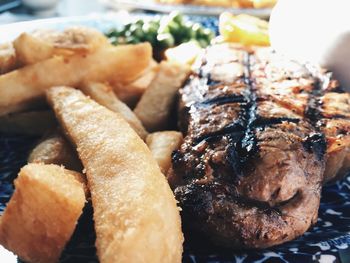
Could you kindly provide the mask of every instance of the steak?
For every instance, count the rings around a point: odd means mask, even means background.
[[[349,170],[350,150],[350,96],[342,91],[338,81],[332,78],[332,74],[316,66],[290,61],[275,53],[269,48],[261,48],[249,50],[230,44],[220,44],[208,47],[196,62],[194,72],[179,92],[179,127],[185,135],[184,143],[172,156],[172,168],[169,172],[169,177],[177,199],[180,203],[184,225],[205,236],[216,245],[233,248],[265,248],[291,240],[301,235],[317,221],[321,189],[324,183],[344,175]]]

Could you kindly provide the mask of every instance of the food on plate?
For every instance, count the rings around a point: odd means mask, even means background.
[[[173,151],[177,150],[182,142],[183,138],[182,133],[177,131],[164,131],[160,132],[157,132],[147,135],[146,143],[152,153],[153,157],[157,162],[163,174],[166,175],[168,170],[171,166],[171,158]]]
[[[253,0],[251,1],[252,3],[254,8],[270,8],[276,5],[277,1],[278,0]]]
[[[189,67],[182,65],[164,61],[160,63],[160,64],[158,73],[139,101],[134,110],[135,114],[139,118],[146,129],[151,132],[168,128],[170,124],[170,116],[175,103],[176,93],[187,77],[190,71]]]
[[[68,50],[76,52],[82,52],[82,53],[94,51],[108,44],[108,40],[105,35],[98,31],[92,28],[79,26],[73,26],[75,27],[70,27],[62,31],[48,30],[37,30],[32,33],[34,37],[39,38],[46,42],[51,44],[58,52],[60,51],[65,53]]]
[[[321,103],[324,110],[322,114],[326,119],[321,120],[324,132],[327,138],[328,145],[327,154],[327,162],[324,181],[326,183],[330,181],[334,181],[342,178],[348,174],[350,170],[350,93],[328,93],[323,96]]]
[[[146,145],[119,114],[106,109],[82,94],[81,91],[66,87],[55,87],[48,90],[47,97],[67,135],[77,147],[79,156],[85,168],[90,189],[94,214],[97,254],[101,263],[110,262],[181,262],[183,236],[182,235],[180,217],[174,196],[164,176]]]
[[[0,44],[0,75],[8,72],[16,68],[17,66],[17,59],[15,50],[12,43],[2,43],[4,44]]]
[[[55,131],[55,132],[46,137],[33,149],[29,155],[28,159],[28,163],[36,163],[53,164],[62,165],[66,168],[72,170],[81,172],[83,170],[82,165],[77,155],[77,152],[59,131]]]
[[[86,53],[91,52],[108,44],[107,38],[101,33],[90,28],[80,27],[72,27],[62,32],[51,30],[37,30],[30,34],[28,33],[23,33],[13,41],[13,45],[16,52],[18,63],[24,65],[33,64],[44,60],[50,58],[55,55],[71,55],[75,53]]]
[[[90,82],[82,85],[81,90],[92,99],[96,101],[96,102],[114,112],[118,112],[129,124],[135,131],[139,135],[141,139],[145,140],[148,133],[143,126],[141,122],[136,116],[132,110],[124,103],[120,101],[113,91],[111,87],[102,83],[98,83]]]
[[[220,34],[222,38],[225,42],[231,42],[240,43],[247,46],[255,45],[262,46],[269,46],[270,44],[268,28],[268,22],[250,15],[242,14],[235,16],[227,12],[220,14],[219,24],[219,28]]]
[[[15,134],[40,135],[44,134],[49,130],[53,129],[57,127],[57,122],[54,115],[52,111],[46,110],[39,111],[32,111],[16,113],[0,116],[0,132],[8,134]]]
[[[159,68],[159,64],[155,60],[151,60],[150,64],[138,78],[130,83],[125,84],[123,83],[115,83],[113,87],[114,91],[121,100],[131,106],[135,106],[137,102],[145,91],[149,86],[157,74]]]
[[[192,65],[198,55],[202,52],[202,48],[199,46],[197,42],[196,42],[191,41],[186,43],[180,44],[180,45],[173,48],[170,48],[165,51],[165,56],[166,60],[171,61],[176,63]]]
[[[88,54],[77,54],[67,57],[59,56],[55,56],[49,59],[19,69],[0,76],[0,115],[24,109],[28,107],[35,101],[44,95],[45,90],[56,85],[68,85],[77,86],[82,83],[88,81],[105,81],[123,83],[131,82],[137,78],[149,64],[152,56],[152,49],[149,44],[145,44],[117,46],[119,47],[107,46]]]
[[[197,42],[202,47],[208,46],[215,35],[213,31],[205,28],[198,23],[194,23],[185,19],[182,15],[177,12],[173,12],[169,15],[161,18],[157,17],[147,20],[139,20],[126,24],[122,28],[116,29],[112,29],[107,34],[112,44],[118,45],[119,44],[132,44],[144,42],[149,42],[154,47],[155,51],[161,50],[179,45],[186,42],[193,41]]]
[[[237,8],[270,8],[274,6],[276,4],[277,0],[155,0],[156,2],[168,4],[188,4],[193,5],[214,6],[228,7]]]
[[[6,248],[14,252],[22,259],[26,262],[41,263],[52,263],[57,262],[66,244],[72,235],[79,217],[85,204],[85,186],[84,179],[81,174],[68,170],[56,165],[34,164],[29,164],[22,168],[17,179],[15,181],[15,191],[6,208],[0,222],[0,244]]]
[[[344,158],[327,163],[332,153],[334,143],[342,142],[349,157],[349,120],[350,105],[349,94],[342,93],[338,83],[329,72],[308,64],[304,65],[286,59],[273,52],[268,48],[256,48],[249,51],[231,44],[222,44],[210,47],[196,63],[197,67],[185,85],[179,92],[180,99],[179,108],[180,126],[185,135],[184,142],[173,156],[171,177],[176,178],[175,194],[182,209],[182,217],[185,225],[202,234],[217,245],[236,248],[264,248],[283,243],[301,235],[317,221],[321,187],[324,179],[325,166],[337,166],[349,170],[349,165],[344,163]]]
[[[14,40],[13,45],[16,52],[18,62],[23,65],[33,64],[49,58],[53,56],[54,52],[54,47],[48,43],[39,38],[35,38],[35,37],[27,33],[22,33],[18,38]]]

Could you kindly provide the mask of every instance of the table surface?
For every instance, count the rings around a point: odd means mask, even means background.
[[[27,8],[23,6],[18,7],[6,12],[0,13],[0,25],[24,21],[32,20],[51,17],[79,16],[84,15],[88,15],[96,13],[109,12],[110,10],[99,0],[59,0],[53,15],[47,16],[43,16],[37,15]]]

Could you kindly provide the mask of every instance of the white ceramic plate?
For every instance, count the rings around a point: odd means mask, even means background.
[[[11,24],[0,25],[0,43],[13,40],[15,38],[22,32],[29,32],[34,30],[43,28],[48,29],[63,29],[70,26],[85,26],[94,28],[104,32],[108,31],[110,28],[119,26],[125,21],[129,21],[133,19],[129,13],[125,12],[118,12],[120,13],[102,14],[104,15],[98,14],[86,16],[62,17],[57,18],[41,19],[29,21],[13,23]]]
[[[192,15],[204,15],[217,16],[226,11],[236,14],[240,14],[243,13],[252,15],[263,18],[268,18],[271,13],[272,8],[253,9],[255,8],[235,8],[219,7],[209,6],[187,5],[178,5],[162,4],[156,3],[150,0],[103,0],[104,3],[111,8],[118,9],[140,10],[144,10],[157,12],[164,13],[169,13],[175,10],[185,14]]]

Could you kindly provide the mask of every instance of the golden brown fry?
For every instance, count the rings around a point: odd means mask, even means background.
[[[53,263],[58,262],[59,257],[74,231],[77,221],[82,212],[86,200],[85,195],[85,186],[84,179],[80,173],[67,170],[57,165],[29,164],[22,168],[15,182],[16,189],[1,218],[0,225],[0,244],[17,254],[20,258],[27,262],[44,263]]]
[[[60,132],[55,132],[46,138],[42,141],[33,149],[28,158],[28,163],[36,163],[53,164],[62,165],[68,169],[81,172],[83,169],[82,165],[78,157],[75,149],[71,145],[63,136]]]
[[[3,116],[0,116],[0,132],[4,133],[19,134],[38,135],[42,135],[53,129],[57,127],[57,123],[54,114],[50,111],[33,111],[29,112],[16,113]]]
[[[134,111],[136,115],[141,121],[148,131],[152,131],[163,130],[169,127],[169,117],[173,108],[177,92],[187,77],[190,71],[188,66],[167,62],[161,62],[158,74],[152,82],[150,86],[145,92],[138,103]]]
[[[66,29],[62,32],[50,30],[37,30],[32,33],[33,36],[53,45],[56,50],[69,50],[77,52],[91,52],[96,50],[101,47],[109,44],[108,39],[100,32],[92,28],[79,26],[75,26]]]
[[[119,100],[115,94],[110,86],[100,83],[90,82],[85,84],[80,88],[83,92],[101,105],[111,110],[112,111],[120,113],[123,117],[130,125],[143,140],[145,140],[148,133],[147,132],[140,121],[133,112],[126,104]]]
[[[253,7],[256,8],[272,8],[277,2],[277,0],[252,0],[253,4]]]
[[[135,106],[137,102],[145,91],[149,86],[155,77],[157,73],[159,68],[159,64],[155,61],[152,59],[150,63],[150,64],[141,75],[141,76],[134,81],[130,83],[126,84],[120,83],[116,83],[114,87],[113,88],[119,99],[120,99],[129,105],[134,106]]]
[[[146,142],[148,146],[151,151],[153,156],[157,162],[163,174],[166,175],[171,165],[171,156],[173,152],[179,148],[183,140],[182,133],[175,131],[164,131],[160,132],[156,132],[151,134],[147,136]]]
[[[54,48],[51,44],[44,41],[42,39],[36,38],[31,35],[27,33],[22,33],[18,38],[14,40],[13,45],[16,51],[17,58],[20,64],[23,65],[33,64],[49,58],[54,55]]]
[[[53,107],[57,117],[72,141],[77,145],[78,153],[85,167],[90,188],[94,213],[95,228],[97,237],[96,241],[97,253],[101,263],[144,262],[181,262],[183,236],[181,230],[180,216],[175,199],[166,180],[145,144],[120,115],[100,106],[77,90],[65,87],[54,87],[47,92],[48,100]]]
[[[85,53],[92,52],[103,46],[108,46],[108,39],[101,33],[93,29],[82,27],[73,27],[62,32],[56,31],[37,31],[31,34],[27,33],[22,33],[13,43],[17,56],[17,58],[20,64],[25,65],[33,64],[50,58],[55,55],[72,55],[75,53]]]
[[[5,43],[0,45],[0,75],[8,72],[16,68],[17,66],[17,61],[15,49],[11,43]]]
[[[129,82],[137,78],[149,64],[152,54],[152,47],[148,44],[140,44],[138,45],[128,45],[115,47],[111,46],[102,48],[93,53],[86,55],[77,54],[69,57],[54,57],[0,76],[0,115],[24,109],[30,105],[36,99],[44,94],[45,90],[52,86],[61,85],[66,85],[77,86],[81,83],[87,81],[105,81],[125,83]]]

